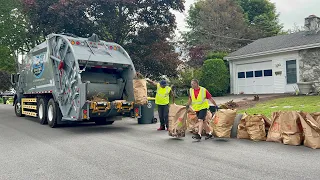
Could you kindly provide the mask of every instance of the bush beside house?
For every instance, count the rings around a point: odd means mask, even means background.
[[[205,61],[203,66],[202,69],[202,75],[200,80],[200,84],[209,90],[213,96],[222,96],[226,94],[228,90],[229,84],[229,73],[227,68],[223,60],[221,59],[210,59]]]

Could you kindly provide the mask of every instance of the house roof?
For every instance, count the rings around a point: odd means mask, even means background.
[[[282,35],[271,37],[259,39],[244,47],[228,55],[225,59],[230,60],[240,59],[242,58],[258,56],[283,52],[305,49],[311,48],[320,47],[320,33],[315,34],[311,34],[306,31],[285,35]]]

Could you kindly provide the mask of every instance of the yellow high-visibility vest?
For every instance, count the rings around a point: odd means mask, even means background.
[[[209,109],[209,103],[207,99],[206,98],[206,89],[202,87],[200,87],[200,91],[197,97],[198,98],[195,98],[194,89],[191,88],[190,91],[190,95],[192,100],[192,104],[191,105],[193,109],[193,110],[198,111],[202,110],[203,109]]]
[[[167,86],[164,88],[161,87],[159,83],[157,85],[157,91],[155,99],[155,103],[158,105],[168,105],[169,103],[169,93],[171,92],[171,88],[168,86]]]

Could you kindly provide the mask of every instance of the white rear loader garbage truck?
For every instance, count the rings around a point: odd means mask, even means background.
[[[41,124],[47,124],[53,128],[62,123],[73,121],[91,121],[101,125],[107,124],[111,124],[116,120],[120,120],[125,113],[132,112],[134,107],[133,80],[136,72],[133,64],[127,52],[119,45],[115,43],[99,40],[98,36],[94,34],[88,38],[83,38],[70,34],[50,34],[43,43],[38,45],[29,52],[23,60],[18,73],[11,75],[11,81],[15,88],[16,92],[14,99],[14,108],[16,116],[30,116],[37,117]]]

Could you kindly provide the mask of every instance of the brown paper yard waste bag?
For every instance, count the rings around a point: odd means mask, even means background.
[[[301,113],[302,118],[301,123],[303,128],[304,136],[304,144],[307,148],[308,147],[315,149],[319,149],[320,147],[320,112],[318,113],[309,114],[307,113]]]
[[[268,125],[271,125],[266,123],[271,122],[268,119],[268,118],[263,115],[249,115],[245,120],[245,126],[249,135],[250,139],[254,141],[265,141],[266,139],[266,124]]]
[[[192,133],[198,133],[198,126],[197,128],[198,119],[196,113],[197,112],[191,111],[188,112],[187,125],[187,130]],[[205,122],[209,125],[210,120],[211,120],[212,116],[212,114],[209,110],[207,113],[206,120]],[[207,134],[206,133],[205,129],[203,129],[202,134],[203,135]],[[209,126],[210,128],[211,130],[211,127]]]
[[[133,82],[134,96],[135,100],[135,104],[142,105],[144,105],[148,103],[147,96],[147,83],[145,79],[134,79]]]
[[[273,112],[272,115],[272,123],[269,130],[267,137],[267,140],[265,141],[273,142],[277,142],[282,143],[281,133],[280,128],[280,121],[279,117],[280,113],[278,112]]]
[[[286,111],[284,112],[274,112],[272,116],[273,120],[268,134],[267,141],[272,141],[281,143],[289,145],[301,145],[301,144],[303,140],[303,136],[301,122],[301,117],[299,113],[295,111]]]
[[[170,132],[172,132],[172,131],[174,127],[175,117],[180,110],[184,108],[185,108],[185,106],[173,104],[170,104],[169,109],[169,113],[168,117],[169,123],[168,121],[169,125],[169,134],[171,137]]]
[[[213,119],[210,124],[213,130],[214,135],[217,137],[224,138],[230,138],[231,134],[231,130],[234,123],[235,118],[237,113],[237,110],[231,109],[219,109],[215,114]]]
[[[191,111],[189,113],[188,111],[187,120],[187,130],[192,133],[196,132],[195,131],[195,126],[198,122],[198,119],[196,113],[197,112]]]
[[[268,128],[270,126],[271,122],[268,118],[263,115],[249,115],[245,113],[244,114],[238,126],[237,138],[242,139],[250,139],[254,141],[265,141],[266,139],[266,128]]]
[[[247,131],[246,126],[245,119],[246,119],[248,115],[245,113],[244,113],[241,119],[237,129],[237,138],[240,139],[250,139],[250,137]]]
[[[185,106],[173,104],[170,104],[169,107],[168,121],[170,122],[168,122],[169,126],[169,131],[172,131],[173,126],[172,125],[173,122],[175,117],[179,110],[185,107]]]
[[[180,138],[181,137],[185,137],[185,132],[187,129],[186,121],[187,119],[187,111],[186,107],[182,107],[184,108],[180,108],[174,117],[173,122],[172,120],[170,125],[169,123],[169,133],[168,131],[169,136]]]

